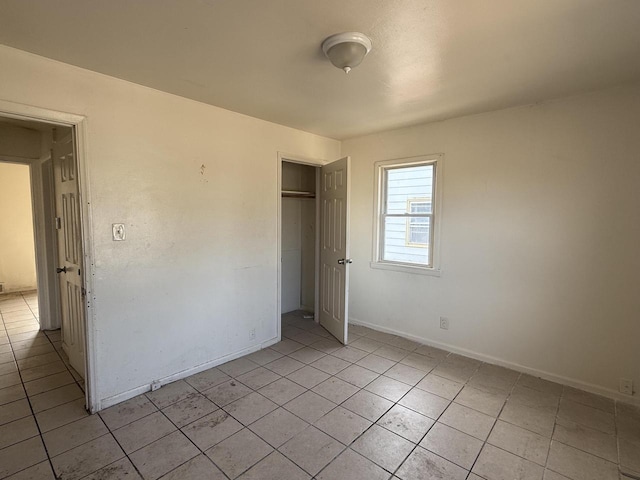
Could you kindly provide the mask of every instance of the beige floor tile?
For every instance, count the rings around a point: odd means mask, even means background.
[[[339,442],[312,426],[310,426],[284,444],[279,450],[286,456],[312,476],[316,474],[342,452],[345,447]]]
[[[6,404],[11,403],[26,397],[26,394],[22,385],[18,384],[0,389],[0,406]]]
[[[231,361],[217,367],[221,371],[226,374],[232,377],[237,377],[241,375],[249,372],[253,370],[259,366],[259,365],[244,357],[242,357]]]
[[[312,388],[312,391],[322,396],[332,402],[338,404],[340,404],[359,391],[359,388],[336,377],[332,377]]]
[[[310,345],[313,348],[321,351],[325,353],[329,354],[343,347],[343,345],[332,338],[327,338],[314,343]]]
[[[551,445],[547,466],[551,470],[562,474],[574,480],[618,480],[618,469],[616,465],[603,459],[574,448],[555,441]]]
[[[7,480],[56,480],[49,461],[47,460],[28,468],[8,477],[7,476]]]
[[[118,480],[122,479],[131,480],[142,480],[142,479],[129,459],[125,457],[110,464],[105,466],[88,476],[83,478],[83,480]]]
[[[13,362],[9,362],[9,363],[0,364],[0,375],[5,375],[13,373],[18,371],[17,363]]]
[[[439,421],[447,425],[477,438],[484,441],[488,436],[495,421],[494,418],[482,413],[476,411],[467,407],[452,403],[442,415]]]
[[[640,472],[640,445],[621,439],[619,441],[619,447],[620,463],[626,470],[630,470],[636,472]]]
[[[79,398],[79,399],[60,405],[56,407],[36,414],[36,418],[41,431],[43,433],[80,419],[89,415],[85,408],[85,398]]]
[[[9,352],[5,353],[0,353],[0,364],[14,362],[15,358],[12,352]]]
[[[557,424],[554,431],[553,440],[563,443],[616,463],[618,462],[618,455],[616,439],[615,435],[610,435],[565,420],[562,424]]]
[[[392,367],[396,362],[381,356],[379,356],[374,353],[363,358],[355,364],[373,371],[379,374],[382,374]]]
[[[550,470],[546,469],[543,476],[543,480],[571,480],[569,478],[559,474]]]
[[[306,421],[312,423],[316,421],[336,407],[336,404],[311,391],[308,391],[284,405],[284,408]]]
[[[514,425],[499,420],[494,427],[489,437],[488,442],[493,445],[514,454],[538,464],[544,466],[546,462],[550,444],[550,440],[548,438]]]
[[[347,449],[335,460],[317,475],[317,480],[387,480],[390,474],[374,463],[350,449]]]
[[[385,372],[384,375],[385,376],[409,385],[414,386],[421,380],[426,376],[426,372],[409,366],[401,363],[398,363]]]
[[[563,395],[563,399],[595,408],[613,414],[615,411],[615,404],[613,400],[602,396],[576,389],[565,385]]]
[[[44,336],[39,336],[35,338],[18,341],[12,341],[11,344],[14,351],[18,351],[19,350],[33,348],[31,347],[46,345],[50,347],[51,343],[47,337],[43,335]]]
[[[212,368],[186,378],[185,381],[200,392],[202,392],[222,383],[230,380],[229,376],[216,368]]]
[[[555,393],[540,391],[516,384],[511,393],[509,399],[510,402],[535,407],[542,408],[547,407],[554,412],[557,408],[560,400],[560,395]]]
[[[147,398],[143,395],[141,395],[101,411],[100,415],[111,431],[115,430],[133,422],[154,412],[157,411],[157,407]]]
[[[176,431],[166,436],[161,438],[130,455],[130,459],[145,480],[156,479],[176,468],[200,453],[198,449],[180,431]]]
[[[360,437],[351,445],[352,449],[382,467],[391,472],[395,471],[414,448],[414,444],[396,434],[377,425],[373,425]]]
[[[543,467],[534,463],[488,444],[485,445],[473,468],[473,472],[482,477],[493,480],[542,480],[544,469]]]
[[[195,394],[185,399],[166,407],[162,411],[176,426],[181,427],[193,422],[198,419],[215,411],[219,408],[202,394]]]
[[[59,373],[28,382],[26,382],[24,386],[28,396],[32,396],[52,390],[70,384],[75,383],[75,378],[67,371]]]
[[[47,459],[46,451],[40,437],[34,437],[0,450],[0,478],[4,478],[41,462]]]
[[[434,374],[430,373],[417,384],[416,387],[417,388],[450,400],[453,400],[463,387],[464,384],[438,376]]]
[[[0,389],[16,385],[20,385],[22,382],[19,372],[15,370],[15,372],[10,373],[0,376]]]
[[[247,356],[248,359],[259,365],[264,365],[273,361],[283,356],[283,354],[274,350],[270,348],[266,348],[251,354]]]
[[[308,389],[312,388],[326,380],[330,377],[330,375],[322,371],[310,366],[306,366],[287,375],[287,378]]]
[[[331,354],[331,355],[346,361],[350,363],[354,363],[366,356],[367,356],[367,352],[361,350],[350,346],[344,346]]]
[[[393,402],[365,390],[360,390],[341,405],[343,407],[373,422],[375,422],[393,406]]]
[[[0,450],[23,441],[35,436],[39,435],[38,429],[35,420],[31,415],[0,426]]]
[[[437,366],[438,362],[432,358],[416,353],[412,353],[400,360],[400,364],[407,365],[414,368],[421,370],[425,375],[432,370]]]
[[[263,366],[281,376],[286,376],[304,367],[305,364],[294,359],[286,356],[278,359]]]
[[[469,386],[465,386],[455,399],[455,402],[494,417],[498,416],[507,398],[507,394],[501,393],[493,393],[477,389]]]
[[[283,408],[279,408],[265,416],[251,425],[250,429],[275,448],[277,448],[308,426],[308,423],[297,417]]]
[[[280,342],[273,345],[269,348],[283,355],[287,355],[291,353],[304,347],[305,345],[289,339],[285,339]]]
[[[277,451],[274,451],[269,455],[258,463],[245,473],[238,478],[242,480],[306,480],[312,478],[301,469]]]
[[[382,346],[374,352],[377,356],[385,358],[394,362],[398,362],[408,356],[411,352],[393,345],[387,344]]]
[[[98,415],[91,415],[43,434],[43,439],[48,452],[49,456],[54,457],[64,452],[107,434],[108,430]]]
[[[472,467],[483,445],[482,441],[476,438],[454,429],[441,423],[436,423],[419,445],[420,446],[454,463],[467,470]]]
[[[236,378],[238,381],[252,389],[257,390],[281,378],[280,375],[262,367],[259,367],[251,371]]]
[[[308,364],[312,363],[317,360],[325,356],[326,354],[318,350],[314,349],[310,347],[305,347],[289,354],[289,357],[293,358],[303,363]]]
[[[330,355],[321,358],[312,363],[311,366],[324,372],[330,375],[334,375],[351,365],[350,363],[346,361]]]
[[[237,380],[229,380],[203,392],[207,398],[220,407],[225,406],[253,392],[251,389],[241,383]]]
[[[267,385],[259,390],[259,393],[279,405],[283,405],[292,400],[306,391],[307,390],[303,387],[286,378],[282,378]]]
[[[163,476],[161,480],[226,480],[225,476],[213,463],[209,458],[202,454],[200,454]]]
[[[551,409],[547,407],[540,408],[512,402],[511,400],[508,400],[499,417],[500,419],[547,437],[551,438],[555,422],[555,409]]]
[[[438,478],[450,480],[464,480],[467,476],[468,472],[459,466],[420,447],[417,447],[400,467],[396,474],[397,477],[403,480],[421,480],[429,478]]]
[[[248,395],[225,406],[224,410],[244,425],[247,426],[261,418],[276,409],[278,405],[269,399],[257,392],[253,392]]]
[[[46,365],[57,361],[60,359],[57,352],[52,352],[21,359],[17,361],[18,365],[21,370],[26,369],[32,368],[37,366]]]
[[[373,339],[365,337],[361,337],[356,340],[349,342],[349,346],[362,350],[369,353],[373,353],[376,350],[384,345],[384,344]]]
[[[591,407],[566,400],[563,397],[558,411],[557,422],[562,425],[566,421],[576,423],[587,427],[595,429],[608,434],[615,434],[615,420],[613,415],[602,410]]]
[[[417,388],[414,388],[404,396],[398,403],[419,413],[427,416],[433,419],[437,419],[448,406],[451,401]]]
[[[146,393],[147,398],[155,404],[157,408],[161,409],[185,399],[191,395],[198,392],[190,385],[183,380],[181,380],[163,386],[157,390],[152,392]]]
[[[336,374],[337,377],[359,388],[363,388],[374,380],[379,377],[379,374],[357,365],[352,365]]]
[[[115,440],[109,433],[97,439],[91,441],[66,452],[51,459],[56,475],[64,479],[74,480],[82,478],[124,457],[124,453]]]
[[[393,379],[384,376],[380,376],[365,387],[365,390],[385,398],[391,401],[396,402],[400,400],[405,394],[411,390],[411,386]]]
[[[84,393],[75,383],[64,386],[30,397],[30,401],[34,414],[80,398],[84,398]]]
[[[248,429],[243,429],[205,452],[208,457],[232,480],[236,478],[268,455],[273,451],[273,448]]]
[[[24,382],[28,382],[51,375],[58,373],[67,371],[67,367],[65,365],[60,359],[56,361],[45,365],[41,365],[33,368],[21,370],[20,373]]]
[[[372,422],[352,412],[341,407],[337,407],[314,423],[314,426],[321,430],[342,443],[348,446],[352,442],[368,428],[372,425]]]
[[[460,383],[466,383],[476,371],[476,367],[468,365],[459,365],[455,363],[445,361],[433,369],[431,373]]]
[[[492,393],[501,394],[509,394],[515,383],[516,379],[505,377],[495,376],[490,374],[477,372],[469,381],[467,385]]]
[[[204,451],[222,441],[241,430],[244,426],[222,409],[220,409],[182,428],[183,433],[199,448]]]
[[[155,412],[151,414],[113,431],[113,435],[127,454],[138,450],[167,435],[176,430],[176,427],[160,412]]]
[[[21,399],[10,403],[5,404],[0,407],[0,426],[14,421],[31,415],[31,409],[27,399]]]
[[[434,424],[433,420],[414,411],[396,404],[383,416],[375,423],[395,433],[412,442],[417,444]]]
[[[53,345],[49,344],[42,344],[40,345],[30,346],[26,348],[14,351],[15,358],[20,360],[31,357],[50,353],[55,352]]]

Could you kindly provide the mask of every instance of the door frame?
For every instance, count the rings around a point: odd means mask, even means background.
[[[277,298],[276,300],[277,338],[279,342],[281,338],[282,296],[282,197],[281,193],[282,189],[282,161],[306,165],[318,168],[329,163],[330,161],[293,154],[289,154],[282,152],[277,152],[277,245],[276,254],[277,276]],[[314,321],[318,322],[319,304],[319,238],[318,234],[320,226],[319,220],[320,208],[317,201],[319,193],[318,187],[319,177],[316,175],[316,227],[315,262],[315,270]]]
[[[98,410],[98,400],[95,394],[96,390],[95,375],[96,358],[95,345],[95,320],[93,304],[95,300],[93,286],[95,253],[92,232],[92,204],[91,200],[89,176],[87,130],[87,118],[83,115],[64,112],[11,102],[0,99],[0,116],[29,121],[36,121],[66,127],[71,127],[74,131],[80,200],[80,216],[84,267],[83,284],[86,292],[84,306],[85,328],[85,397],[86,407],[92,414]]]

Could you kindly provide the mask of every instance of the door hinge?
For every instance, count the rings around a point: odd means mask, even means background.
[[[55,217],[55,227],[58,231],[59,230],[62,228],[61,223],[61,217]]]
[[[81,296],[84,297],[86,296],[86,289],[83,287],[81,287]]]

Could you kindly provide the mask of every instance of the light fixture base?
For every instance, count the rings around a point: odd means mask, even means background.
[[[346,32],[332,35],[324,40],[322,44],[322,50],[334,66],[341,69],[347,74],[355,67],[360,64],[367,54],[371,51],[372,45],[371,40],[363,34],[358,32]]]

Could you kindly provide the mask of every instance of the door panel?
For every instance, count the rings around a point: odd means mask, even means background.
[[[349,175],[350,163],[349,156],[322,167],[322,188],[320,193],[321,209],[321,234],[320,269],[321,273],[320,284],[320,324],[340,341],[347,344],[348,320],[348,304],[349,236],[348,225],[349,203]]]
[[[84,378],[85,370],[85,329],[83,283],[82,248],[79,193],[73,136],[71,133],[54,141],[52,153],[54,172],[54,182],[58,253],[58,276],[60,296],[62,333],[62,348],[67,353],[71,366]]]

